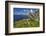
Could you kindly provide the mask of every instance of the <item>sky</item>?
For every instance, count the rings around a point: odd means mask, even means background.
[[[28,15],[29,12],[34,13],[37,11],[37,13],[39,9],[31,8],[13,8],[14,15]]]

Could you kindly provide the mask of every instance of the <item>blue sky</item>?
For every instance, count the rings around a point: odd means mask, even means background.
[[[30,8],[13,8],[14,14],[17,15],[27,15],[29,12],[34,13],[40,9]]]

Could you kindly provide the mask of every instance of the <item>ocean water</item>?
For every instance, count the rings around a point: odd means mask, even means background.
[[[14,15],[14,20],[19,20],[26,19],[30,18],[26,15]]]

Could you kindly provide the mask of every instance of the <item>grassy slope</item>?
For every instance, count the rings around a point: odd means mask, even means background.
[[[32,20],[28,20],[28,21],[30,24],[27,23],[27,20],[17,20],[19,21],[15,21],[14,26],[15,28],[19,28],[30,27],[39,27],[39,21]]]

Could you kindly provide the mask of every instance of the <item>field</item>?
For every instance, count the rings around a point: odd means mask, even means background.
[[[14,22],[14,28],[20,28],[31,27],[39,27],[40,26],[39,23],[41,22],[33,20],[27,20],[29,21],[25,20],[18,20]]]

